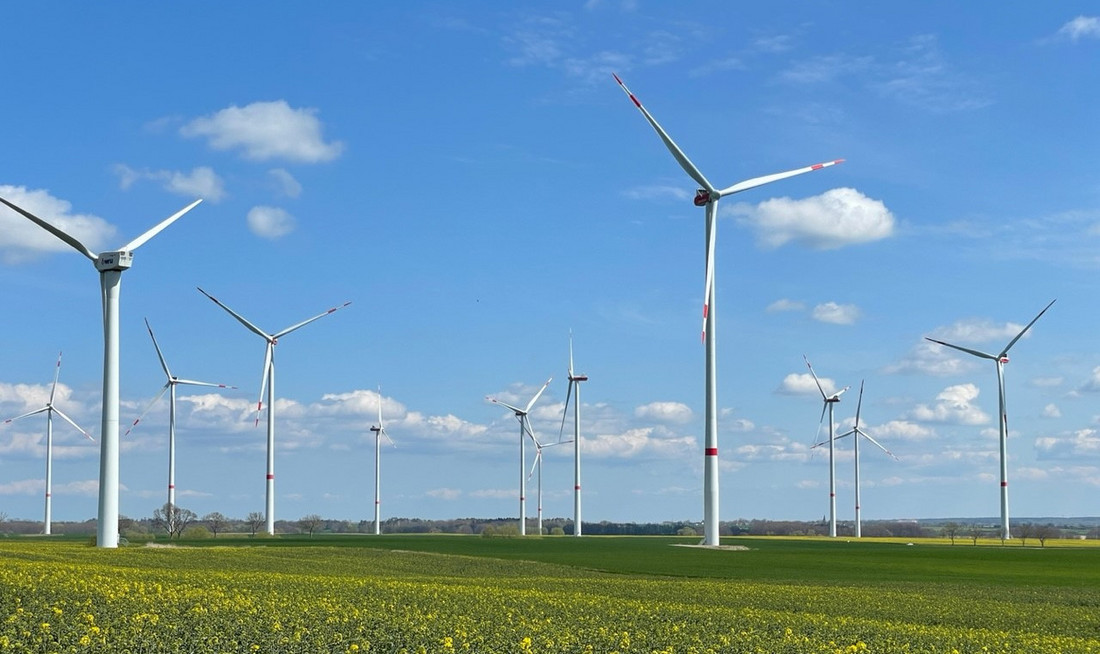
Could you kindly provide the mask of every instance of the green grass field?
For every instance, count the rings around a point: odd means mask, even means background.
[[[714,550],[680,546],[698,539],[654,537],[559,537],[490,539],[467,536],[354,536],[236,538],[196,541],[188,547],[128,547],[108,552],[69,542],[26,538],[0,542],[0,650],[47,652],[807,652],[1100,652],[1100,548],[981,545],[816,539],[740,538],[722,540],[746,550]]]

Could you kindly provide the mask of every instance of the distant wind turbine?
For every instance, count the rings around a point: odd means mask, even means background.
[[[861,406],[864,384],[861,379],[860,391],[855,420],[853,428],[837,437],[838,440],[849,436],[853,436],[854,450],[855,505],[855,538],[861,538],[861,510],[860,477],[859,438],[861,436],[877,446],[888,455],[897,460],[897,457],[875,440],[860,427],[860,418]],[[824,444],[823,442],[815,445],[817,447]]]
[[[534,404],[547,388],[553,377],[550,377],[523,409],[516,407],[491,397],[485,397],[488,401],[505,407],[513,411],[520,425],[519,437],[520,453],[519,465],[520,479],[519,499],[520,517],[519,521],[520,535],[526,535],[526,489],[527,473],[525,459],[525,434],[530,434],[534,438],[533,432],[530,427],[528,413]]]
[[[834,425],[834,405],[840,401],[840,396],[849,389],[848,385],[836,393],[826,394],[809,361],[804,354],[804,358],[822,397],[823,403],[822,420],[827,409],[829,418],[829,478],[830,490],[829,494],[830,502],[830,537],[836,537],[837,533],[836,524],[836,489],[834,447],[835,436]]]
[[[71,246],[92,261],[100,275],[101,297],[103,305],[104,355],[101,424],[99,496],[96,544],[101,548],[118,548],[119,459],[119,301],[121,274],[132,266],[134,251],[201,202],[197,200],[159,223],[119,249],[95,254],[76,238],[36,216],[0,197],[1,202],[30,220]]]
[[[382,417],[382,401],[381,390],[379,386],[378,399],[378,426],[370,426],[370,431],[375,433],[375,490],[374,513],[374,534],[378,536],[381,532],[380,525],[380,467],[381,437],[384,436],[394,448],[396,446],[385,429]]]
[[[543,450],[546,448],[569,443],[571,441],[560,441],[544,445],[537,438],[533,432],[527,432],[536,448],[536,453],[530,473],[528,475],[528,479],[537,472],[537,530],[540,535],[542,534],[542,516],[543,512],[542,491],[542,480]]]
[[[234,389],[238,387],[221,384],[179,378],[172,375],[147,319],[145,323],[167,381],[158,393],[147,405],[139,416],[125,433],[124,436],[128,435],[167,391],[169,392],[169,456],[168,479],[168,504],[176,507],[175,488],[175,436],[176,414],[176,385],[186,385],[221,388],[225,389]]]
[[[582,536],[581,497],[580,419],[580,383],[588,380],[588,375],[574,374],[573,359],[573,346],[572,333],[570,333],[570,352],[568,374],[569,383],[563,413],[562,425],[559,431],[559,442],[561,441],[568,412],[570,397],[575,385],[576,393],[574,399],[574,433],[572,441],[574,446],[574,537]]]
[[[705,207],[706,227],[705,278],[703,308],[703,338],[705,342],[705,432],[704,455],[704,545],[715,546],[719,545],[719,509],[718,446],[715,329],[715,254],[717,205],[721,198],[769,183],[834,165],[844,161],[839,159],[784,172],[748,179],[721,190],[712,185],[630,91],[618,76],[614,75],[616,81],[653,128],[685,172],[702,187],[696,193],[693,204]]]
[[[1004,541],[1010,539],[1007,463],[1007,440],[1008,434],[1003,366],[1010,361],[1007,354],[1012,347],[1053,304],[1057,300],[1053,300],[1031,320],[1001,351],[998,355],[994,355],[926,337],[926,340],[970,354],[977,357],[994,361],[997,373],[999,397],[999,433],[1000,469],[1001,537]]]
[[[93,438],[62,411],[54,405],[54,402],[61,364],[61,354],[60,351],[55,369],[55,376],[46,405],[38,409],[5,420],[4,424],[11,423],[22,418],[45,412],[47,417],[45,499],[44,516],[44,534],[49,536],[52,532],[52,460],[53,438],[53,413],[55,412],[90,440],[94,442]]]
[[[263,331],[199,287],[199,291],[232,316],[248,329],[265,340],[266,347],[261,379],[261,386],[257,405],[256,426],[263,406],[263,396],[266,387],[268,395],[267,430],[266,500],[265,505],[265,530],[270,535],[274,535],[274,473],[275,397],[274,385],[275,381],[274,348],[280,338],[304,326],[351,304],[350,301],[336,307],[331,308],[320,314],[272,334]]]

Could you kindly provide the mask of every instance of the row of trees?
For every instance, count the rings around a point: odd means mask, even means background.
[[[1035,539],[1039,540],[1041,547],[1045,547],[1046,541],[1050,539],[1064,538],[1065,534],[1063,530],[1050,523],[1040,525],[1026,522],[1011,525],[1010,531],[1014,535],[1014,539],[1020,541],[1021,546],[1026,546],[1028,539]],[[1000,531],[984,529],[977,525],[961,525],[955,522],[947,522],[941,529],[943,536],[950,539],[952,545],[955,545],[956,538],[966,536],[975,546],[980,538],[1000,538]],[[1096,538],[1098,529],[1094,529],[1089,532],[1089,537]]]

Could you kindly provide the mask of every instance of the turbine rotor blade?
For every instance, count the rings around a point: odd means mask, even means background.
[[[997,360],[1000,358],[987,353],[955,345],[928,337],[925,337],[926,340],[951,348],[982,358],[993,360]]]
[[[568,415],[568,411],[572,388],[575,382],[571,378],[567,387],[567,395],[563,411],[563,416],[561,426],[559,432],[559,436],[558,440],[560,443],[564,432],[564,425]],[[570,371],[570,377],[572,377],[572,371]]]
[[[52,409],[52,405],[48,405],[38,409],[4,420],[4,424],[11,423],[20,419],[41,413]]]
[[[61,365],[61,360],[62,354],[60,351],[55,368],[55,375],[51,389],[48,404],[52,406],[54,400],[56,389],[58,382],[60,369]]]
[[[614,78],[657,133],[668,149],[686,173],[708,192],[712,194],[718,193],[715,188],[703,175],[699,170],[646,109],[617,75],[613,73]]]
[[[714,267],[716,242],[717,206],[716,202],[708,202],[706,206],[706,222],[707,244],[705,270],[705,280],[703,314],[702,339],[705,343],[706,333],[706,325],[714,290]]]
[[[205,387],[213,387],[227,389],[235,389],[238,387],[230,385],[193,380],[186,379],[174,378],[171,382],[178,385],[200,386]]]
[[[249,330],[265,339],[270,341],[273,337],[257,327],[252,323],[209,294],[204,291],[201,287],[196,287],[200,292],[236,319]]]
[[[859,435],[863,436],[878,447],[888,455],[895,459],[895,460],[899,460],[898,457],[891,452],[886,448],[879,443],[872,437],[867,434],[861,430],[857,430]]]
[[[55,408],[51,408],[55,412],[66,421],[81,433],[88,439],[93,442],[96,440],[87,432],[76,423],[72,419],[59,409]]]
[[[857,407],[854,430],[858,431],[859,427],[860,416],[862,399],[864,384],[864,380],[861,380],[861,382],[859,394],[859,398],[857,402]]]
[[[818,170],[845,162],[844,158],[830,161],[824,162],[801,168],[754,178],[742,181],[719,191],[719,196],[722,197],[740,192],[776,181]]]
[[[529,402],[526,407],[524,411],[525,415],[544,392],[552,380],[552,377],[546,381],[542,387]]]
[[[1054,303],[1057,299],[1053,300],[1037,315],[1020,332],[1002,351],[999,358],[1006,356],[1008,352],[1013,346],[1031,327]]]
[[[804,359],[824,401],[828,399],[828,398],[823,389],[818,378],[805,354]]]
[[[0,202],[27,218],[69,245],[94,262],[98,259],[85,245],[75,238],[58,228],[1,197]]]
[[[174,214],[159,223],[138,237],[119,249],[127,252],[135,250],[178,219],[202,202],[202,199],[198,199]]]
[[[170,379],[160,390],[156,395],[146,406],[137,419],[135,419],[131,425],[123,435],[125,437],[132,431],[151,409],[171,386],[172,382]]]
[[[351,302],[349,301],[339,306],[331,308],[322,313],[285,329],[272,335],[272,338],[277,339],[290,333],[310,323],[328,315],[351,304]]]
[[[265,358],[262,373],[261,387],[257,407],[257,411],[254,426],[258,426],[259,417],[262,410],[264,393],[267,387],[269,372],[273,364],[273,342],[269,339],[265,351]]]
[[[840,396],[850,389],[850,386],[846,386],[839,391],[831,396],[832,401],[839,401]]]
[[[166,362],[158,343],[154,335],[150,324],[147,318],[144,320],[151,338],[163,370],[170,381],[172,376]]]
[[[501,405],[513,411],[518,415],[524,414],[524,410],[504,402],[488,396],[486,396],[486,400],[492,403]]]

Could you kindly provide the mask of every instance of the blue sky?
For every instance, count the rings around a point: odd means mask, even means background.
[[[253,427],[264,343],[201,295],[198,285],[267,331],[276,331],[349,300],[353,304],[284,338],[277,347],[276,518],[295,519],[309,513],[353,520],[373,517],[373,424],[379,395],[396,448],[383,451],[383,516],[516,516],[518,452],[516,419],[484,396],[524,403],[551,374],[554,380],[531,414],[536,432],[554,441],[562,418],[570,329],[583,386],[582,441],[585,520],[674,520],[702,518],[703,350],[699,337],[703,279],[703,213],[690,202],[695,188],[611,76],[616,72],[716,186],[840,157],[845,164],[746,192],[721,202],[716,263],[722,518],[817,519],[828,512],[827,456],[814,449],[821,403],[801,357],[807,355],[827,386],[866,385],[861,422],[899,461],[861,449],[864,519],[998,515],[997,392],[993,365],[926,343],[925,335],[996,353],[1052,298],[1058,302],[1013,349],[1007,371],[1012,516],[1100,514],[1100,354],[1095,327],[1100,215],[1096,117],[1100,17],[1090,3],[754,4],[591,1],[586,3],[431,3],[267,4],[262,11],[220,3],[9,6],[0,53],[5,68],[0,195],[65,228],[97,251],[118,247],[200,196],[205,202],[138,250],[121,286],[121,422],[130,423],[165,381],[142,320],[149,318],[174,375],[239,386],[239,390],[180,389],[177,477],[179,505],[236,516],[263,510],[265,429]],[[0,415],[14,416],[44,404],[58,351],[64,351],[57,405],[98,438],[102,353],[98,282],[87,259],[15,213],[0,210],[0,294],[8,313],[0,328]],[[122,443],[120,512],[145,517],[166,500],[168,403],[162,401]],[[31,520],[42,516],[45,418],[37,416],[0,427],[0,513]],[[60,422],[55,425],[54,517],[78,521],[96,515],[98,447]],[[569,447],[546,450],[545,514],[571,516],[572,469]],[[853,516],[850,442],[839,442],[838,516]],[[838,422],[849,425],[855,410],[854,390],[837,407]]]

